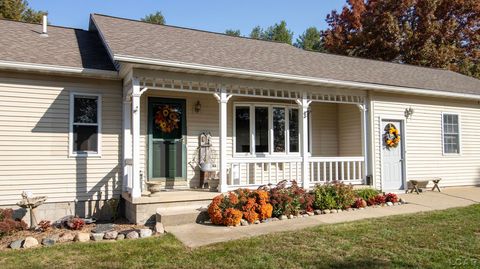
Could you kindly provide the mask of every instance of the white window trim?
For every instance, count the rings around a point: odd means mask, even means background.
[[[70,92],[69,109],[69,147],[68,152],[69,150],[69,156],[74,158],[79,157],[102,157],[102,98],[101,94],[97,94],[77,92]],[[74,96],[90,96],[97,97],[97,125],[98,129],[97,142],[97,152],[84,152],[78,153],[73,150],[74,144],[73,126],[74,126]],[[76,125],[81,125],[80,123]]]
[[[460,113],[452,112],[442,112],[441,115],[441,127],[442,133],[441,138],[442,154],[445,156],[461,156],[462,154],[462,136],[461,121],[461,117]],[[446,115],[456,115],[458,118],[458,153],[447,153],[445,152],[444,137],[445,133],[444,126],[444,116]]]
[[[298,105],[294,104],[259,102],[235,102],[233,105],[233,120],[232,147],[233,157],[268,157],[291,156],[301,156],[300,151],[301,141],[301,130],[299,130],[299,152],[289,152],[289,116],[288,109],[296,109],[299,111],[298,115],[300,124],[301,118],[301,111]],[[250,107],[250,152],[246,153],[240,152],[236,152],[236,107]],[[268,124],[269,128],[268,133],[268,145],[269,151],[260,153],[255,152],[255,107],[268,107]],[[285,114],[285,152],[274,152],[273,147],[273,108],[276,107],[285,108]]]

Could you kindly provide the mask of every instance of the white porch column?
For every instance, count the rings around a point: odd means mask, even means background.
[[[302,99],[297,99],[296,102],[300,107],[302,118],[300,122],[301,138],[301,145],[302,167],[302,171],[303,189],[310,189],[309,167],[308,144],[308,128],[309,110],[309,106],[312,102],[307,99],[306,93],[303,93]]]
[[[132,80],[132,100],[131,104],[132,120],[132,184],[131,197],[136,198],[141,197],[141,191],[140,166],[140,103],[141,91],[138,79],[134,78]]]
[[[123,160],[122,164],[123,172],[123,180],[122,184],[124,193],[126,190],[131,194],[132,186],[132,148],[131,125],[131,115],[132,117],[131,109],[132,105],[131,104],[131,100],[130,96],[127,92],[125,95],[124,93],[123,110]]]
[[[366,183],[366,178],[368,175],[369,166],[368,145],[368,119],[369,121],[368,113],[368,109],[367,102],[365,102],[361,105],[358,105],[359,108],[361,113],[361,117],[362,139],[362,152],[364,159],[364,166],[363,175],[364,183]]]
[[[219,136],[220,150],[219,172],[220,172],[219,192],[225,192],[228,190],[227,181],[227,137],[227,107],[228,101],[231,96],[227,94],[225,89],[221,89],[219,94],[214,94],[214,95],[219,103],[219,128],[220,132]]]

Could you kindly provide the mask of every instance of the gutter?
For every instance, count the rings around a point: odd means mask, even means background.
[[[159,60],[148,58],[135,57],[117,54],[113,58],[115,61],[162,66],[166,67],[188,69],[201,71],[214,72],[227,75],[234,75],[253,76],[261,79],[267,78],[285,81],[286,82],[298,82],[312,84],[330,85],[335,86],[350,87],[368,90],[374,90],[399,93],[445,97],[462,98],[480,100],[480,95],[465,93],[459,93],[442,91],[426,89],[395,86],[380,84],[369,83],[337,80],[285,74],[259,71],[255,71],[243,69],[227,68],[215,66],[196,64],[185,63],[183,62]]]
[[[118,72],[106,70],[85,68],[72,67],[52,65],[41,64],[18,62],[8,61],[4,61],[0,60],[0,69],[8,70],[23,71],[46,72],[71,75],[78,75],[83,76],[103,78],[110,79],[119,79]]]

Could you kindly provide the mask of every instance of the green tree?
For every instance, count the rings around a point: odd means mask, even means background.
[[[147,15],[143,18],[141,18],[141,22],[142,21],[154,24],[164,25],[166,22],[165,18],[164,17],[160,11],[157,11],[157,12]]]
[[[237,29],[238,30],[229,29],[228,28],[225,32],[226,35],[239,37],[240,35],[241,37],[241,31]]]
[[[324,51],[322,34],[321,33],[316,27],[309,27],[303,34],[298,37],[295,46],[306,50],[317,51]]]
[[[273,41],[284,42],[282,43],[292,44],[293,32],[288,29],[285,21],[281,21],[281,22],[269,27],[265,30],[258,26],[254,27],[251,32],[250,35],[251,38]]]
[[[30,8],[26,0],[0,0],[0,18],[26,22],[31,23],[40,23],[44,14],[47,14],[47,12],[41,11],[37,11]]]
[[[480,5],[478,0],[377,0],[348,0],[346,5],[341,12],[333,11],[327,17],[328,29],[323,32],[325,47],[330,52],[382,60],[392,61],[430,67],[449,69],[480,78]]]
[[[250,36],[250,38],[258,39],[262,39],[263,33],[263,29],[259,26],[257,26],[253,28],[249,36]]]
[[[273,24],[275,25],[269,27],[264,31],[263,35],[263,39],[268,40],[281,42],[289,44],[292,44],[293,32],[288,29],[285,21],[282,21],[278,24]]]

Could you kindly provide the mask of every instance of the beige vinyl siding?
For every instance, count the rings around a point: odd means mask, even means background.
[[[441,186],[480,185],[480,136],[477,136],[480,132],[480,107],[476,101],[449,99],[441,99],[437,98],[374,93],[372,97],[374,116],[374,132],[373,136],[374,142],[375,177],[376,187],[381,188],[381,159],[380,118],[389,119],[405,119],[404,112],[406,108],[412,107],[415,111],[411,119],[406,120],[403,138],[406,145],[406,155],[407,179],[427,177],[442,177]],[[442,113],[459,113],[460,125],[461,154],[443,154],[442,147]]]
[[[339,156],[362,156],[362,137],[361,114],[359,109],[356,105],[338,104],[338,142]]]
[[[105,199],[121,193],[120,165],[121,149],[121,105],[122,99],[121,82],[78,78],[66,78],[41,75],[24,75],[13,73],[0,73],[0,143],[0,205],[10,205],[19,201],[22,191],[29,190],[35,194],[48,196],[47,202],[66,202]],[[69,157],[69,105],[71,92],[98,94],[102,95],[102,157],[76,158]]]
[[[337,104],[329,103],[312,103],[311,108],[311,120],[312,136],[311,140],[312,156],[338,156],[338,127]]]

